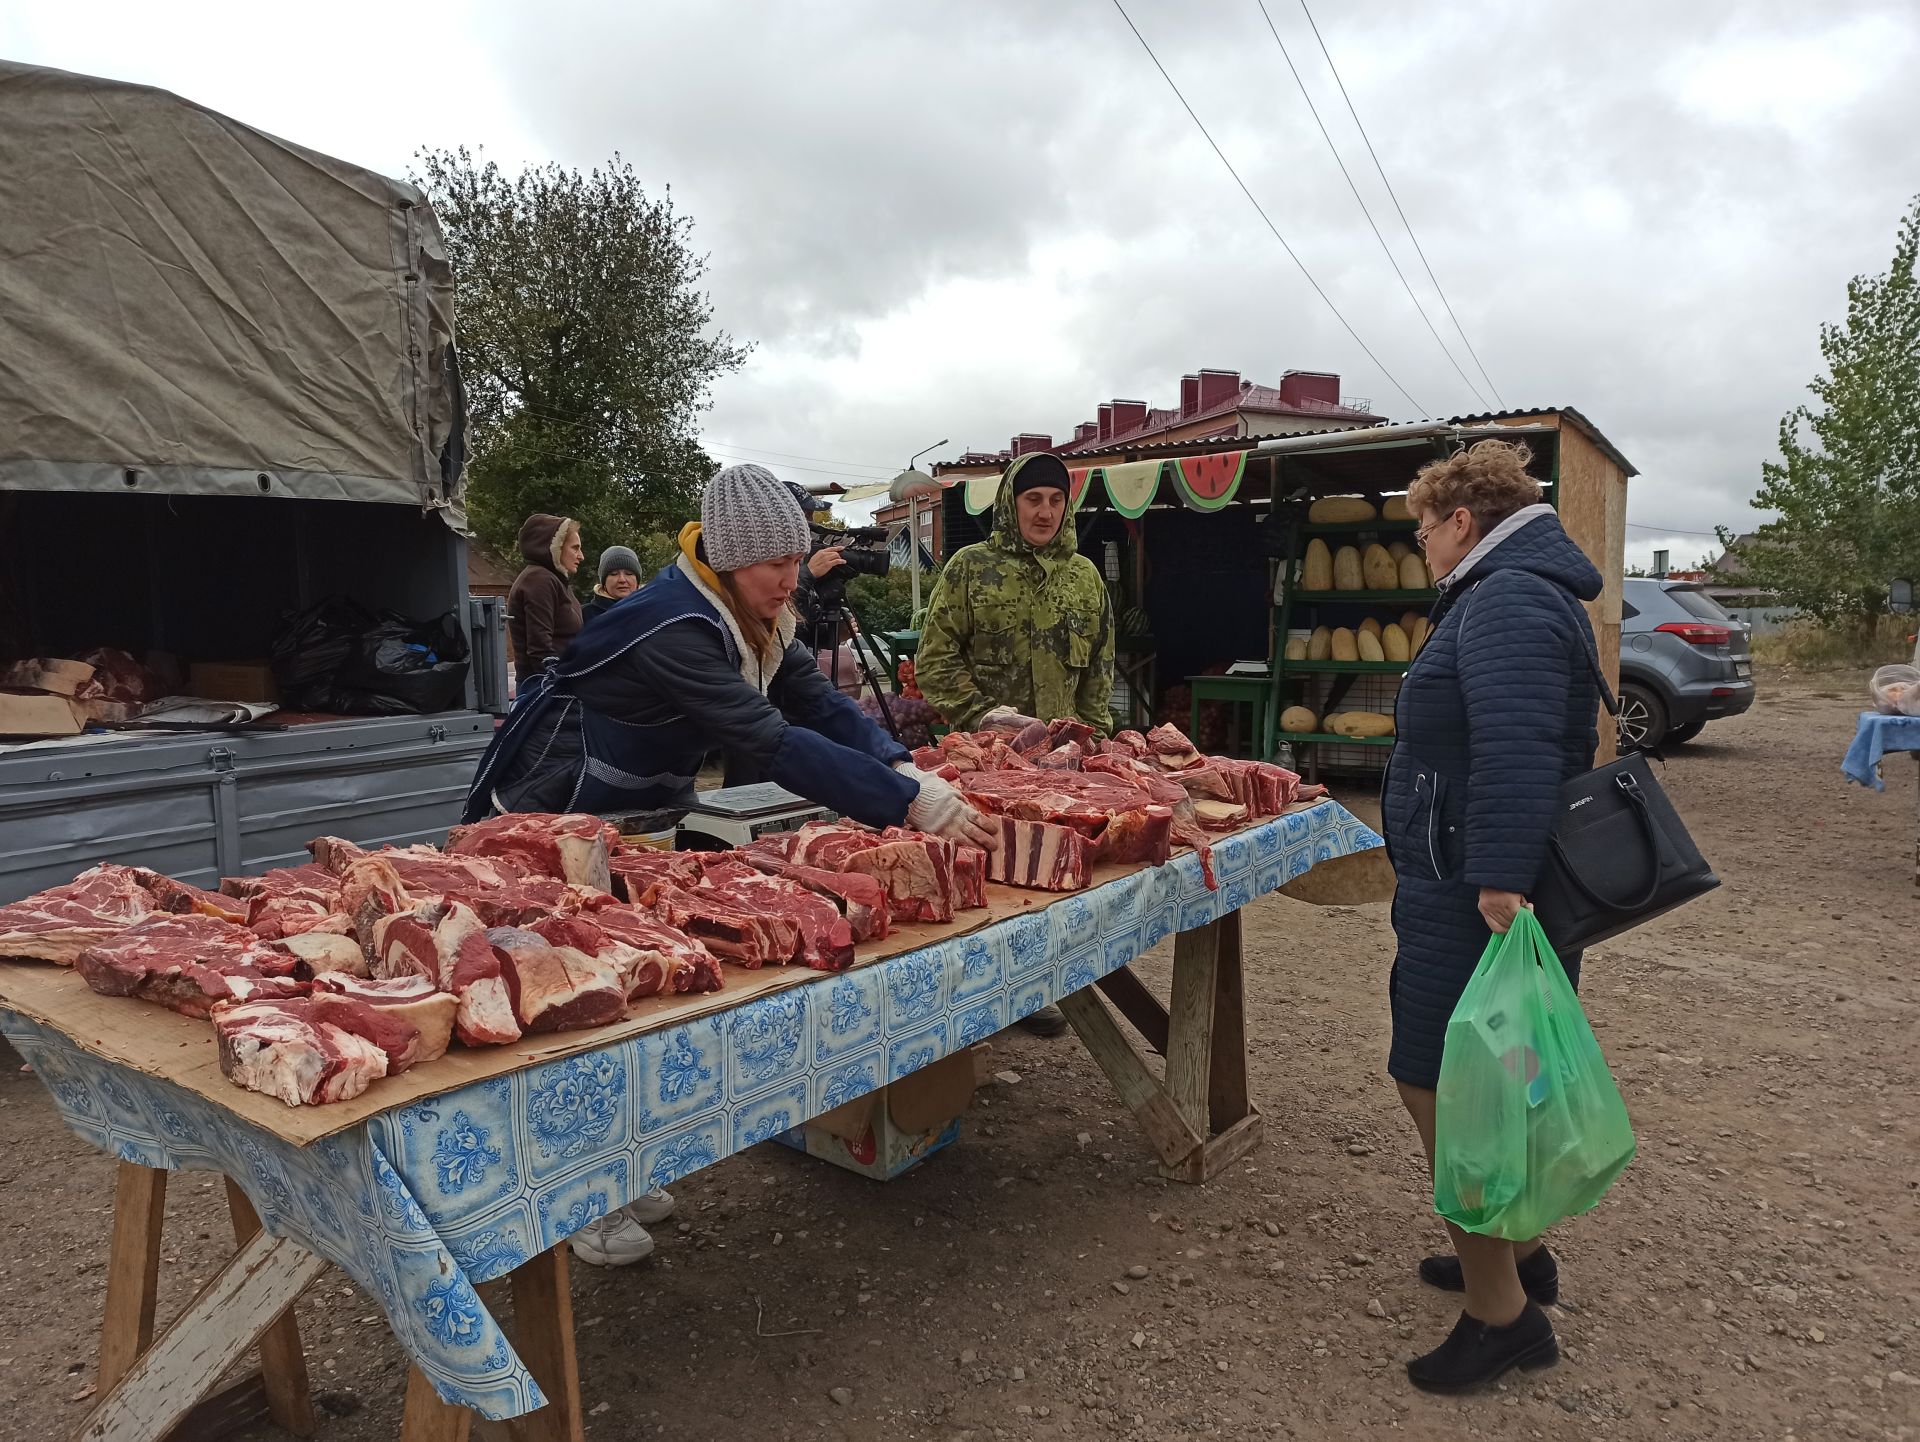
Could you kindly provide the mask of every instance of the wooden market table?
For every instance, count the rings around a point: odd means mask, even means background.
[[[1086,971],[1050,954],[1036,958],[1040,981],[1007,1009],[1009,1018],[1055,1000],[1150,1141],[1168,1178],[1202,1184],[1259,1143],[1264,1119],[1247,1091],[1241,907],[1320,861],[1379,844],[1365,826],[1327,801],[1221,840],[1221,889],[1196,900],[1180,886],[1199,866],[1189,854],[1161,868],[1098,868],[1092,889],[1058,896],[990,887],[989,906],[950,925],[904,927],[842,973],[729,971],[727,992],[638,1003],[627,1023],[526,1041],[538,1046],[462,1051],[380,1084],[354,1102],[295,1109],[231,1086],[219,1074],[208,1026],[153,1007],[106,1014],[74,973],[29,963],[0,963],[0,1020],[34,1063],[75,1131],[120,1152],[96,1405],[75,1436],[88,1442],[199,1442],[267,1416],[297,1436],[313,1435],[315,1419],[293,1305],[329,1263],[302,1240],[269,1232],[278,1219],[259,1196],[299,1187],[302,1178],[273,1168],[345,1146],[390,1123],[557,1067],[608,1064],[614,1056],[703,1027],[719,1038],[753,1008],[796,1010],[872,966],[871,992],[892,1008],[919,978],[944,976],[950,991],[997,947],[1016,965],[1025,946],[1118,919],[1122,949],[1086,942]],[[138,1141],[100,1131],[74,1080],[92,1068],[109,1099],[142,1088],[221,1128],[218,1142],[236,1148],[226,1184],[238,1250],[164,1333],[153,1331],[167,1171]],[[408,1374],[402,1442],[456,1442],[469,1436],[579,1442],[584,1430],[564,1235],[472,1288],[482,1307],[512,1297],[512,1350],[539,1391],[520,1414],[494,1423],[443,1397],[417,1360]],[[1169,931],[1175,935],[1170,1005],[1161,1005],[1130,964]],[[766,1138],[754,1131],[724,1147],[681,1152],[687,1164],[668,1181]],[[257,1344],[261,1369],[216,1394],[218,1381]],[[456,1274],[426,1288],[443,1303],[467,1278]],[[1121,1024],[1126,1022],[1165,1064],[1155,1068]],[[889,1080],[934,1058],[916,1053],[899,1062]],[[1142,924],[1129,909],[1142,899],[1158,921]],[[647,1190],[652,1174],[631,1177],[630,1194]],[[444,1253],[442,1273],[467,1270]],[[389,1321],[412,1351],[387,1299]]]

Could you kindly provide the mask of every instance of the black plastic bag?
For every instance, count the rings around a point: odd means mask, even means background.
[[[456,709],[463,703],[470,648],[455,612],[424,622],[389,611],[376,614],[354,602],[336,596],[286,619],[272,650],[272,664],[285,709],[336,714],[406,715]]]

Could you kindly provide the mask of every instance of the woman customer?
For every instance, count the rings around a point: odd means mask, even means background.
[[[590,620],[637,590],[640,584],[640,563],[636,554],[626,546],[611,546],[602,552],[598,565],[598,583],[591,598],[583,605],[583,619]]]
[[[518,543],[526,564],[511,586],[507,606],[508,631],[518,678],[522,684],[564,651],[583,624],[582,610],[568,579],[580,564],[584,554],[578,523],[569,518],[538,513],[528,517],[519,530]]]
[[[788,790],[871,827],[901,824],[989,848],[996,834],[945,780],[913,766],[910,753],[829,684],[810,650],[794,641],[796,621],[788,605],[810,537],[804,515],[784,484],[760,466],[742,464],[718,472],[702,494],[701,521],[683,528],[677,562],[589,627],[554,665],[527,682],[482,762],[466,805],[468,822],[498,811],[631,813],[686,809],[693,801],[695,777],[708,750],[721,749]],[[641,1260],[653,1248],[641,1222],[664,1215],[672,1201],[658,1193],[573,1235],[574,1254],[591,1263],[619,1265]]]
[[[1399,946],[1389,985],[1393,1036],[1388,1067],[1432,1164],[1437,1088],[1446,1025],[1493,932],[1504,935],[1541,873],[1563,783],[1593,765],[1599,697],[1588,657],[1595,642],[1581,603],[1598,597],[1602,578],[1567,534],[1526,468],[1531,453],[1521,444],[1488,439],[1422,468],[1409,490],[1408,504],[1440,594],[1429,639],[1403,680],[1396,706],[1397,738],[1383,788],[1384,826],[1398,885],[1392,913]],[[1490,1383],[1514,1367],[1548,1367],[1559,1357],[1553,1326],[1539,1306],[1558,1298],[1557,1265],[1541,1239],[1513,1242],[1449,1228],[1455,1255],[1426,1258],[1419,1267],[1423,1281],[1465,1295],[1465,1311],[1442,1346],[1408,1363],[1409,1378],[1423,1390],[1456,1393]],[[1580,957],[1560,958],[1577,987]]]

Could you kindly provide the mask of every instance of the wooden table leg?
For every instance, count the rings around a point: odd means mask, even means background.
[[[1058,1004],[1095,1061],[1099,1064],[1125,1105],[1129,1106],[1166,1165],[1181,1163],[1202,1145],[1203,1135],[1191,1127],[1167,1095],[1161,1081],[1151,1073],[1135,1047],[1121,1031],[1093,986],[1061,998]]]
[[[272,1420],[297,1437],[313,1436],[316,1425],[297,1317],[291,1307],[260,1336],[259,1347],[262,1379]],[[243,1247],[262,1230],[262,1223],[244,1190],[230,1176],[225,1183],[236,1242]]]
[[[403,1414],[401,1442],[467,1442],[475,1415],[470,1409],[443,1401],[417,1365],[410,1367]]]
[[[509,1435],[517,1442],[583,1442],[584,1434],[569,1269],[569,1244],[564,1242],[523,1264],[511,1274],[514,1347],[549,1400],[547,1406],[508,1422]]]
[[[168,1172],[123,1161],[118,1164],[104,1318],[100,1348],[97,1387],[102,1394],[110,1392],[152,1342]]]

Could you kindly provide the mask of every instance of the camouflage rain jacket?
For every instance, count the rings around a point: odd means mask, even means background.
[[[1033,463],[1059,469],[1059,486],[1068,488],[1066,469],[1056,456],[1041,453],[1021,457],[1005,472],[993,511],[994,529],[989,540],[962,548],[949,558],[930,598],[916,660],[916,680],[926,698],[956,729],[973,729],[988,710],[1004,705],[1043,720],[1076,717],[1106,736],[1113,726],[1110,708],[1114,671],[1113,621],[1108,591],[1094,562],[1079,554],[1075,521],[1070,506],[1054,539],[1035,549],[1020,535],[1013,488],[1016,472]]]

